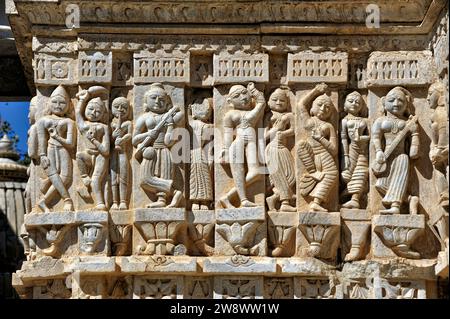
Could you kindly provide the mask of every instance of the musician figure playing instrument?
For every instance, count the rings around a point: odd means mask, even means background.
[[[184,117],[184,111],[182,107],[172,105],[170,97],[165,90],[161,83],[153,83],[148,91],[144,94],[144,108],[146,112],[137,119],[135,131],[133,135],[132,142],[133,146],[137,148],[135,156],[138,161],[142,161],[140,186],[145,190],[156,195],[157,199],[156,201],[146,206],[150,208],[177,207],[182,197],[182,192],[174,188],[174,166],[171,155],[170,148],[176,141],[174,133],[173,135],[174,126],[180,123]],[[169,196],[172,196],[172,200],[168,206],[166,203]]]
[[[399,214],[401,205],[407,199],[407,190],[410,171],[410,159],[415,159],[419,157],[419,135],[417,123],[417,117],[410,115],[413,98],[410,92],[401,87],[395,87],[389,91],[387,95],[381,99],[386,114],[375,121],[372,130],[372,139],[376,152],[376,159],[372,166],[375,175],[379,176],[375,185],[377,190],[384,196],[382,202],[386,209],[379,211],[383,214]],[[411,214],[416,214],[417,210],[418,198],[409,196]],[[383,140],[385,146],[383,149]]]

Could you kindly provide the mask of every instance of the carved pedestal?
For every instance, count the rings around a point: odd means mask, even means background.
[[[298,213],[294,212],[268,212],[268,240],[270,255],[274,257],[286,257],[293,256],[295,249],[295,237],[296,231],[298,224]]]
[[[296,255],[302,257],[312,257],[334,261],[337,257],[337,250],[340,240],[340,226],[341,222],[339,213],[330,213],[308,212],[308,213],[299,213],[299,230],[297,233],[297,239],[296,246],[297,248]]]
[[[341,209],[341,217],[343,221],[342,236],[342,255],[345,261],[351,261],[363,259],[368,252],[370,246],[368,241],[369,239],[369,232],[371,225],[371,218],[370,214],[367,210],[355,209]]]
[[[267,246],[267,225],[265,219],[264,207],[256,207],[255,208],[223,209],[216,210],[215,245],[215,255],[221,255],[230,256],[235,255],[258,256],[266,256]]]
[[[421,234],[425,228],[425,216],[421,215],[376,215],[372,217],[372,253],[375,258],[384,258],[401,257],[411,259],[419,259],[421,254],[410,247]]]
[[[133,237],[133,253],[139,255],[182,255],[186,254],[186,247],[180,243],[178,238],[179,232],[186,220],[186,213],[184,209],[178,209],[136,209],[135,213]]]
[[[197,211],[188,212],[188,235],[187,240],[189,244],[189,250],[191,255],[209,256],[214,254],[214,239],[215,217],[215,211],[211,210],[195,210]]]

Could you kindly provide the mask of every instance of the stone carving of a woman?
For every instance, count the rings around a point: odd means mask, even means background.
[[[344,110],[348,114],[341,120],[341,140],[343,148],[344,158],[344,169],[341,175],[346,185],[344,193],[351,195],[351,199],[342,205],[342,207],[352,209],[360,208],[360,200],[367,188],[368,182],[368,170],[369,166],[368,151],[368,144],[370,139],[369,132],[369,124],[367,118],[360,116],[364,106],[364,101],[360,93],[354,91],[346,96],[344,106]]]
[[[79,101],[76,108],[76,119],[78,128],[86,142],[86,149],[78,151],[76,155],[78,167],[80,171],[83,184],[87,188],[94,200],[95,209],[102,210],[106,209],[103,184],[108,168],[108,160],[110,153],[110,140],[109,127],[103,122],[108,112],[106,105],[98,95],[107,93],[105,88],[98,86],[94,86],[87,90],[83,90],[78,93]]]
[[[111,122],[111,144],[113,145],[111,155],[111,184],[113,199],[112,209],[126,210],[128,208],[127,199],[129,183],[130,165],[128,153],[131,146],[132,130],[132,124],[129,119],[130,109],[130,102],[124,97],[118,97],[113,100],[111,109],[112,111],[113,118]]]
[[[237,194],[240,198],[240,206],[245,207],[253,207],[257,206],[247,198],[247,188],[261,177],[259,172],[257,140],[256,132],[255,128],[258,121],[261,117],[266,103],[262,92],[258,91],[255,87],[253,83],[249,83],[246,89],[243,85],[235,85],[231,87],[226,101],[233,108],[225,114],[224,123],[224,143],[222,151],[219,161],[223,164],[229,164],[235,185],[220,201],[223,207],[228,208],[233,206],[229,200]],[[233,140],[233,130],[236,129],[236,135]],[[245,172],[245,163],[247,163],[247,175]],[[256,100],[253,107],[252,99]]]
[[[273,194],[266,199],[269,210],[272,211],[276,210],[276,205],[280,203],[280,211],[292,212],[296,212],[296,207],[291,206],[291,202],[294,198],[295,188],[295,174],[294,159],[290,151],[287,146],[287,139],[294,137],[294,117],[290,109],[289,97],[287,89],[278,88],[270,95],[268,105],[270,110],[265,116],[264,122],[265,132],[265,139],[270,141],[265,150],[265,156],[269,174],[270,183],[272,187]]]
[[[193,143],[191,152],[190,179],[190,198],[193,210],[201,209],[205,210],[209,209],[209,205],[213,199],[213,188],[211,174],[211,160],[213,159],[212,148],[205,149],[205,145],[212,140],[212,134],[209,134],[213,128],[213,124],[210,123],[210,120],[212,112],[212,107],[210,99],[206,98],[200,103],[195,103],[191,104],[192,118],[189,123],[192,133]]]
[[[174,126],[180,124],[184,116],[184,109],[177,106],[173,106],[171,99],[161,83],[153,83],[144,96],[144,107],[146,112],[137,119],[136,124],[136,128],[133,134],[132,143],[137,149],[136,158],[142,162],[141,180],[140,184],[143,189],[156,195],[157,200],[147,205],[150,208],[177,207],[182,197],[182,192],[174,188],[174,164],[172,160],[170,149],[176,141],[174,134],[173,135]],[[167,204],[169,196],[173,196],[171,202]]]
[[[382,202],[386,209],[381,210],[380,213],[385,214],[399,214],[400,210],[401,204],[407,200],[408,181],[410,173],[410,159],[415,159],[419,157],[419,135],[417,122],[417,118],[411,115],[411,109],[413,98],[410,92],[401,87],[393,87],[382,100],[382,103],[385,111],[385,115],[379,118],[374,122],[372,130],[372,139],[376,154],[376,159],[371,168],[378,177],[375,187],[384,196]]]
[[[54,200],[56,196],[60,196],[64,203],[63,210],[68,211],[73,211],[73,202],[68,192],[68,188],[72,182],[73,173],[73,169],[71,153],[76,145],[75,123],[70,117],[70,112],[71,102],[68,94],[64,87],[58,86],[51,95],[48,104],[48,114],[39,119],[37,124],[40,164],[47,174],[48,178],[43,180],[41,190],[44,195],[43,199],[39,201],[38,205],[42,210],[46,212],[50,211],[49,205]]]
[[[329,211],[322,205],[329,199],[330,191],[338,181],[338,169],[335,159],[338,150],[336,132],[332,124],[328,122],[332,113],[333,104],[330,97],[324,93],[328,88],[326,84],[321,83],[308,93],[299,101],[298,106],[301,118],[305,121],[305,129],[307,133],[307,138],[300,141],[297,151],[300,159],[305,167],[306,171],[300,179],[300,185],[301,195],[305,196],[309,195],[313,199],[309,206],[312,211],[320,211],[325,212]],[[307,109],[312,104],[310,110]]]

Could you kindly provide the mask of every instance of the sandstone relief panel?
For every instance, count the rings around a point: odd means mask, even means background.
[[[448,171],[448,63],[441,43],[447,34],[440,28],[428,47],[422,37],[413,43],[404,35],[396,42],[391,34],[365,40],[340,34],[327,39],[318,35],[284,35],[277,39],[270,35],[190,35],[182,39],[173,35],[143,34],[132,38],[127,34],[72,34],[63,39],[33,34],[32,56],[36,94],[31,103],[28,151],[31,161],[27,190],[25,223],[22,231],[27,260],[13,280],[21,295],[36,298],[139,298],[301,299],[425,298],[435,295],[437,276],[448,278],[448,212],[449,206]],[[176,18],[187,22],[195,16],[189,3]],[[151,19],[163,23],[173,19],[159,8]],[[95,17],[92,5],[83,2],[84,19]],[[201,18],[219,20],[222,5]],[[119,3],[110,13],[115,17],[119,11]],[[29,13],[29,6],[22,4],[19,8]]]

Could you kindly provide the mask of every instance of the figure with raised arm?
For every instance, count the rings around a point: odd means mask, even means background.
[[[261,178],[259,171],[256,126],[262,115],[266,104],[263,93],[257,90],[253,83],[249,83],[247,88],[241,85],[235,85],[230,88],[226,101],[232,109],[225,114],[223,125],[224,125],[224,144],[219,159],[220,163],[224,165],[230,164],[231,171],[235,186],[223,197],[219,200],[224,208],[234,207],[229,200],[238,195],[241,207],[254,207],[257,205],[248,199],[247,188]],[[233,140],[233,132],[236,128],[236,134]],[[247,163],[247,175],[245,172],[245,163]]]
[[[106,94],[107,90],[100,86],[94,86],[87,90],[83,90],[78,93],[79,101],[76,107],[76,120],[78,128],[86,143],[86,150],[78,151],[76,155],[77,162],[83,184],[88,190],[94,200],[95,209],[100,210],[106,210],[104,191],[104,182],[106,174],[108,170],[108,160],[110,153],[110,136],[108,126],[104,122],[108,114],[107,108],[104,102],[98,95]]]
[[[329,211],[322,205],[329,199],[330,191],[338,181],[338,168],[335,159],[338,151],[336,134],[335,129],[329,120],[332,113],[333,105],[330,97],[324,93],[328,88],[326,84],[322,83],[317,85],[299,101],[297,106],[300,113],[300,117],[304,120],[307,137],[299,143],[297,150],[298,155],[306,170],[300,180],[300,192],[302,196],[309,196],[313,199],[308,206],[313,211],[320,211],[325,212]]]

